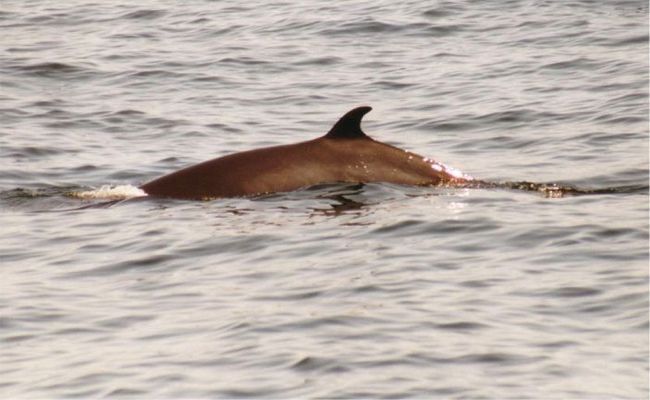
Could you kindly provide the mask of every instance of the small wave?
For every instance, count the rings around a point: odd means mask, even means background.
[[[28,76],[32,76],[46,78],[88,78],[99,72],[94,66],[88,64],[84,65],[60,62],[53,61],[51,62],[47,62],[35,63],[26,65],[17,63],[8,65],[9,70],[14,71],[19,74],[24,74]]]
[[[164,10],[147,9],[144,9],[124,14],[121,18],[126,19],[142,19],[149,20],[158,18],[163,16],[166,14]]]
[[[106,200],[120,200],[129,198],[147,196],[145,192],[139,188],[131,185],[119,185],[115,186],[111,185],[102,185],[99,189],[77,192],[73,192],[69,194],[72,197],[87,200],[91,199]]]
[[[42,62],[44,63],[39,63],[15,67],[21,71],[32,75],[46,77],[59,77],[63,75],[74,74],[82,72],[84,69],[78,66],[60,62]]]

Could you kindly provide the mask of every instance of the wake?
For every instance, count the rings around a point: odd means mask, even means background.
[[[499,189],[514,190],[539,193],[545,197],[550,198],[560,198],[574,196],[613,194],[626,194],[633,193],[648,192],[650,186],[646,185],[627,185],[614,187],[598,188],[580,188],[568,185],[563,185],[555,183],[540,183],[524,181],[488,182],[484,181],[471,181],[466,185],[462,186],[477,189]]]

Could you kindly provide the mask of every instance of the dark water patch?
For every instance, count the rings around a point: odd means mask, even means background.
[[[148,322],[155,319],[155,316],[135,315],[126,315],[128,316],[113,317],[95,321],[96,324],[104,328],[127,328],[144,322]]]
[[[229,389],[219,390],[212,393],[209,397],[213,398],[234,399],[248,399],[266,397],[274,397],[273,394],[284,393],[278,390],[274,391],[267,388],[256,390],[249,388],[243,389],[235,388],[233,389]]]
[[[557,340],[559,341],[554,341],[544,342],[537,344],[538,347],[546,349],[561,349],[565,348],[578,346],[580,343],[572,340]]]
[[[636,85],[632,83],[620,83],[602,82],[598,82],[583,89],[590,92],[599,93],[606,93],[609,95],[618,91],[622,91],[628,89],[635,89]],[[647,95],[644,93],[638,93],[634,94],[625,94],[623,100],[630,100],[634,98],[641,100],[645,103],[647,103]],[[607,100],[609,103],[614,104],[619,103],[620,98],[611,98]],[[621,103],[629,103],[626,101],[621,101]]]
[[[3,150],[2,153],[8,150],[8,154],[3,154],[3,157],[10,157],[16,159],[36,159],[69,154],[68,155],[78,154],[81,150],[73,149],[69,149],[34,146],[23,146],[19,147],[10,147]]]
[[[132,182],[136,182],[142,179],[143,174],[140,169],[132,168],[132,169],[116,171],[111,173],[107,175],[106,179],[111,182],[126,182],[130,183]]]
[[[431,120],[419,122],[416,127],[423,130],[458,132],[464,132],[488,129],[492,131],[506,127],[510,128],[519,127],[527,127],[533,124],[539,127],[556,124],[560,121],[570,120],[576,117],[576,113],[561,113],[541,111],[527,108],[493,112],[479,115],[473,114],[463,114],[454,116],[453,121],[449,118]],[[540,134],[541,137],[518,139],[524,143],[535,143],[539,140],[545,140]],[[497,138],[508,138],[508,136],[503,135]]]
[[[29,103],[24,107],[32,107],[50,109],[54,108],[59,109],[62,107],[69,106],[69,104],[66,100],[59,98],[54,98],[56,99],[39,100]]]
[[[147,378],[147,382],[149,382],[157,385],[162,384],[176,383],[175,384],[188,380],[186,375],[179,373],[164,373],[153,377]]]
[[[11,20],[15,18],[16,18],[17,13],[12,12],[8,11],[0,10],[0,21],[5,20]]]
[[[437,234],[441,235],[465,233],[473,233],[497,230],[501,224],[495,224],[488,220],[448,220],[438,221],[434,223],[429,223],[419,220],[406,220],[372,230],[370,234],[377,235],[383,235],[387,234],[394,235],[399,234],[400,236],[425,235]]]
[[[538,47],[542,49],[546,49],[557,44],[558,40],[558,36],[557,33],[550,33],[544,34],[523,36],[525,37],[520,40],[521,34],[517,34],[512,37],[517,38],[507,42],[507,44],[515,48],[528,47]],[[568,43],[572,43],[577,46],[584,40],[584,34],[579,30],[575,30],[572,32],[567,32],[562,35],[562,39]],[[509,30],[508,25],[496,25],[491,29],[485,29],[480,32],[487,33],[494,30]],[[592,40],[586,40],[590,45]]]
[[[641,133],[624,133],[626,132],[616,133],[600,131],[596,132],[590,132],[575,136],[574,141],[582,141],[591,146],[602,146],[634,140],[641,140],[645,139],[645,135]]]
[[[390,291],[385,288],[377,285],[370,284],[366,284],[368,285],[357,286],[350,289],[349,291],[353,293],[360,294],[368,294],[385,292],[389,292]]]
[[[224,15],[227,14],[232,14],[236,15],[241,13],[245,13],[250,11],[250,9],[246,7],[242,6],[228,5],[223,8],[222,11]],[[211,1],[214,2],[216,1]]]
[[[438,324],[436,327],[443,330],[455,332],[463,332],[479,330],[484,329],[489,327],[484,324],[474,322],[464,321],[461,322]]]
[[[337,373],[344,373],[350,370],[349,368],[343,365],[336,360],[323,357],[306,356],[295,363],[291,367],[291,369],[301,372]]]
[[[629,114],[639,116],[643,115],[647,123],[648,116],[646,112],[644,116],[643,110],[648,109],[649,103],[646,93],[641,93],[639,92],[610,98],[607,102],[609,106],[616,109],[621,115]]]
[[[318,57],[305,60],[301,60],[293,63],[293,65],[300,66],[311,66],[309,65],[318,66],[326,66],[335,65],[341,63],[342,59],[340,57],[330,56],[323,57]]]
[[[95,165],[91,164],[83,164],[70,168],[71,173],[72,172],[79,173],[86,173],[99,170],[99,167]]]
[[[124,126],[133,127],[155,127],[160,130],[168,130],[182,126],[187,126],[192,124],[190,121],[179,118],[175,118],[170,114],[164,114],[167,116],[149,116],[149,114],[137,112],[131,112],[127,113],[109,113],[102,116],[98,116],[99,120],[106,125],[105,129],[119,133],[124,133]],[[156,137],[161,137],[161,132],[151,132]]]
[[[138,79],[141,78],[147,78],[164,80],[171,79],[179,78],[184,76],[184,74],[179,73],[164,69],[148,69],[146,70],[142,70],[130,73],[128,78],[134,78]]]
[[[546,291],[542,291],[521,293],[519,294],[526,296],[534,296],[554,298],[577,298],[590,297],[597,296],[603,293],[603,291],[595,288],[587,287],[571,286],[563,287]]]
[[[579,181],[571,184],[577,186],[596,187],[600,186],[614,188],[620,187],[621,193],[648,193],[649,172],[648,167],[648,159],[646,158],[643,163],[638,163],[639,167],[634,167],[618,170],[616,174],[606,172],[600,175],[596,175]],[[647,142],[642,145],[647,149]]]
[[[113,397],[120,398],[134,396],[142,397],[142,396],[146,397],[150,390],[145,390],[129,388],[118,388],[112,390],[106,394],[106,397]],[[79,397],[84,397],[87,395],[83,395]]]
[[[453,58],[451,59],[465,58],[469,57],[468,55],[460,53],[454,53],[443,51],[444,52],[439,52],[433,55],[433,58],[440,59]]]
[[[417,124],[417,128],[421,130],[427,131],[444,132],[465,132],[473,130],[480,126],[479,124],[472,122],[462,121],[464,122],[456,121],[450,121],[447,119],[439,120],[429,121]]]
[[[402,357],[393,359],[378,360],[371,363],[363,363],[366,367],[373,368],[403,365],[421,366],[428,365],[437,365],[441,367],[446,364],[467,365],[482,365],[486,364],[495,367],[502,367],[529,364],[541,361],[546,357],[523,356],[518,354],[514,354],[502,352],[486,352],[484,353],[478,353],[447,357],[433,356],[426,353],[412,353]]]
[[[68,208],[63,208],[51,211],[54,212],[72,212],[91,209],[106,209],[117,205],[135,203],[145,200],[147,197],[124,198],[124,195],[119,195],[117,199],[110,199],[84,200],[79,206],[79,197],[77,192],[68,192],[63,195],[74,200],[66,204]],[[117,249],[131,246],[129,244],[115,247]],[[92,246],[88,249],[93,250]]]
[[[476,123],[490,125],[502,123],[515,123],[513,122],[530,124],[542,120],[556,120],[561,117],[567,118],[566,117],[556,113],[544,112],[532,109],[516,109],[512,110],[500,111],[481,115],[473,118]]]
[[[129,117],[146,115],[146,113],[142,111],[133,109],[124,109],[110,113],[111,116],[120,117]]]
[[[63,393],[62,398],[68,398],[72,399],[74,398],[81,399],[94,398],[99,397],[99,393],[103,391],[99,389],[89,389],[85,388],[81,389],[76,389],[68,386],[67,383],[62,383],[60,384],[46,385],[36,388],[32,388],[33,391],[37,389],[42,390],[48,393],[52,393],[55,391],[60,391]]]
[[[14,27],[20,26],[39,25],[53,25],[65,23],[70,21],[70,13],[64,12],[55,12],[52,8],[46,12],[34,15],[30,15],[29,17],[23,20],[17,20],[19,21]]]
[[[527,137],[504,135],[503,134],[487,138],[489,139],[483,141],[483,149],[490,150],[490,149],[499,150],[507,149],[510,150],[520,150],[524,149],[537,148],[544,144],[544,142],[549,139],[542,137],[532,137],[534,138]]]
[[[298,321],[275,324],[270,324],[257,326],[253,330],[259,333],[298,331],[306,331],[328,329],[339,329],[347,327],[360,327],[367,326],[381,322],[378,318],[374,318],[370,316],[361,316],[339,315],[338,316],[318,317],[307,317]]]
[[[341,23],[335,26],[329,26],[321,31],[320,33],[327,36],[346,35],[367,35],[390,34],[403,34],[407,36],[436,37],[443,37],[455,34],[464,30],[467,26],[458,24],[440,25],[433,25],[429,23],[408,23],[400,24],[383,22],[372,19],[365,19],[360,21]]]
[[[602,45],[610,47],[616,47],[634,45],[646,45],[646,50],[650,38],[648,34],[644,34],[642,35],[638,35],[632,36],[622,39],[609,39]]]
[[[10,126],[23,122],[31,113],[23,109],[13,108],[2,108],[0,111],[0,120],[4,121],[5,129]]]
[[[463,364],[491,364],[499,366],[504,366],[528,364],[540,361],[543,357],[530,357],[505,353],[489,352],[491,353],[472,354],[446,360],[447,362]]]
[[[212,38],[215,40],[223,40],[226,36],[235,37],[238,33],[247,31],[249,27],[245,25],[235,24],[225,27],[215,28],[214,26],[206,27],[200,31],[206,37]]]
[[[136,33],[117,33],[110,36],[111,39],[122,40],[130,40],[145,39],[155,41],[157,41],[159,37],[157,34],[150,32],[140,32]],[[123,54],[110,54],[105,57],[105,59],[110,60],[119,60],[128,59],[126,60],[137,58],[130,54]]]
[[[500,279],[493,278],[491,279],[484,279],[476,280],[474,279],[461,282],[459,285],[463,287],[474,289],[481,288],[481,289],[501,285],[504,281]]]
[[[596,305],[590,305],[576,309],[577,313],[585,313],[589,314],[589,313],[601,315],[605,312],[611,310],[612,310],[613,306],[606,304],[600,304]]]
[[[167,254],[160,254],[158,255],[150,255],[136,259],[128,260],[114,264],[111,264],[79,271],[67,273],[65,278],[77,278],[102,277],[129,272],[138,271],[143,269],[150,270],[155,270],[170,267],[170,262],[176,258],[173,255]]]
[[[604,228],[598,229],[590,234],[593,235],[594,239],[598,241],[604,239],[609,240],[620,239],[627,236],[637,236],[640,232],[639,230],[630,228],[616,228],[610,227],[608,228]]]
[[[363,68],[372,70],[373,69],[380,69],[390,67],[390,64],[387,63],[382,61],[375,61],[359,60],[362,61],[358,64],[359,68]]]
[[[72,112],[62,108],[56,108],[52,109],[47,109],[40,113],[32,115],[33,117],[45,120],[51,120],[55,121],[68,120],[73,119],[79,117],[78,115]]]
[[[271,235],[256,234],[258,235],[252,235],[241,237],[224,238],[212,246],[212,254],[246,254],[258,252],[268,248],[268,243],[273,243],[278,237]]]
[[[414,30],[413,36],[445,37],[448,36],[455,35],[464,31],[467,29],[467,25],[461,24],[451,24],[449,25],[424,25],[410,26],[409,28]]]
[[[372,85],[382,89],[393,90],[400,90],[410,88],[417,85],[413,83],[399,82],[395,80],[378,80],[380,81],[373,82]]]
[[[259,58],[255,58],[246,56],[242,56],[240,57],[228,57],[222,58],[217,62],[223,64],[229,64],[251,66],[269,65],[273,62],[264,60]]]
[[[425,222],[418,220],[408,220],[404,221],[401,221],[397,223],[386,226],[373,230],[373,234],[391,234],[397,232],[397,231],[410,230],[414,227],[420,226]]]
[[[432,19],[438,19],[452,16],[459,13],[463,11],[459,3],[455,5],[449,4],[445,4],[438,7],[432,8],[421,13],[421,15],[427,18]]]
[[[18,318],[14,318],[14,321],[37,323],[40,322],[55,323],[58,321],[65,321],[69,315],[50,311],[45,310],[47,309],[39,309],[34,306],[29,307],[25,307],[21,310],[24,314]]]
[[[241,133],[244,131],[243,130],[234,126],[221,123],[211,123],[204,125],[207,128],[209,128],[213,130],[222,131],[230,133]]]
[[[601,114],[593,118],[594,121],[605,124],[618,125],[631,125],[645,123],[647,124],[648,120],[648,116],[622,116],[619,114]]]
[[[21,68],[23,71],[30,72],[40,75],[45,75],[51,73],[72,73],[77,72],[80,70],[78,67],[68,64],[57,62],[47,62],[41,63],[28,65]]]
[[[85,386],[97,384],[111,380],[120,379],[129,376],[129,373],[125,372],[114,371],[112,372],[97,372],[85,374],[76,378],[73,380],[66,383],[66,387],[69,385],[73,387],[80,386]]]
[[[199,74],[195,73],[193,77],[192,78],[192,82],[200,82],[217,83],[226,84],[229,82],[222,76],[213,75]],[[193,98],[189,98],[186,100],[193,100]]]
[[[204,25],[212,22],[213,21],[211,18],[207,17],[200,17],[189,21],[188,23],[191,24],[195,24]]]
[[[26,65],[17,65],[9,66],[9,70],[30,76],[49,78],[58,78],[79,79],[94,76],[98,71],[89,67],[60,62],[43,62],[39,63]]]
[[[69,120],[65,120],[49,122],[44,123],[43,126],[53,129],[57,130],[74,129],[78,130],[81,129],[85,129],[100,130],[103,128],[102,124],[94,120],[84,118],[84,119]]]
[[[296,293],[284,293],[281,295],[266,295],[254,297],[253,296],[252,300],[265,302],[271,301],[275,302],[280,301],[295,301],[306,300],[316,298],[322,296],[324,292],[319,290],[307,290]],[[263,278],[263,276],[257,274],[256,278]]]
[[[324,29],[320,34],[329,35],[337,35],[360,34],[375,34],[396,32],[402,29],[399,25],[391,24],[369,19],[353,22],[341,23],[335,26]]]
[[[8,343],[18,343],[32,340],[37,337],[39,336],[36,335],[22,334],[20,335],[16,335],[4,337],[2,339],[3,342]]]
[[[171,157],[167,157],[159,161],[159,163],[176,165],[180,163],[181,161],[182,160],[177,157],[173,156]]]
[[[602,66],[602,63],[583,57],[578,57],[569,60],[559,61],[554,62],[542,65],[539,69],[556,70],[577,71],[584,70],[593,70],[598,68]]]
[[[78,336],[80,337],[86,335],[92,335],[104,332],[104,330],[95,328],[85,327],[71,327],[67,328],[64,328],[56,330],[51,333],[53,336],[66,335]]]
[[[297,34],[301,35],[316,34],[329,24],[327,22],[315,20],[298,21],[294,19],[288,19],[284,20],[278,21],[271,25],[264,26],[257,29],[257,32],[261,34],[268,34],[272,33],[285,36],[292,36]]]
[[[43,251],[39,250],[37,251],[33,249],[17,249],[13,250],[8,248],[3,251],[3,261],[6,263],[19,262],[37,259],[43,255]],[[4,205],[0,201],[0,206]]]
[[[450,220],[440,221],[437,223],[430,226],[424,233],[450,234],[465,233],[474,233],[495,231],[501,228],[501,224],[492,222],[492,221],[484,219],[478,220]]]
[[[120,16],[120,19],[128,19],[147,20],[151,20],[159,18],[167,14],[164,10],[145,9],[129,12]]]

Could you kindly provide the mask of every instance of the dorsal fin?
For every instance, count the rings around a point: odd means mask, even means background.
[[[324,137],[338,139],[344,138],[348,139],[361,138],[365,138],[369,137],[361,130],[360,124],[362,119],[365,114],[372,110],[372,108],[368,106],[361,106],[363,107],[358,107],[348,112],[343,116],[339,120]]]

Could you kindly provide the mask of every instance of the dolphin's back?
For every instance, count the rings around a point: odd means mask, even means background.
[[[325,136],[314,140],[293,144],[257,149],[228,155],[185,168],[147,183],[140,187],[148,194],[154,196],[187,199],[198,199],[245,196],[276,192],[284,192],[324,183],[349,182],[355,183],[374,182],[385,182],[410,185],[436,185],[443,182],[460,180],[440,168],[434,162],[423,157],[374,140],[360,130],[361,117],[369,111],[371,107],[360,107],[345,114]]]

